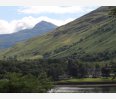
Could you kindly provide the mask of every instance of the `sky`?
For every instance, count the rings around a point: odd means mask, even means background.
[[[97,8],[99,7],[97,6],[88,6],[90,7],[84,6],[0,6],[0,34],[9,34],[21,30],[29,28],[33,28],[35,25],[41,21],[45,21],[50,22],[58,26],[64,25],[65,24],[69,22],[74,20],[75,19],[80,17],[87,13],[88,13]]]

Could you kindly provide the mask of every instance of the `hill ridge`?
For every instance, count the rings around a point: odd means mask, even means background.
[[[115,27],[116,21],[112,21],[114,20],[110,17],[109,16],[109,11],[114,7],[110,7],[106,6],[107,7],[101,7],[79,18],[67,24],[57,28],[51,32],[48,33],[39,37],[36,37],[29,40],[25,42],[19,43],[13,47],[9,49],[8,49],[1,54],[1,56],[11,56],[18,55],[16,56],[20,59],[33,59],[45,57],[48,58],[58,58],[70,56],[74,54],[75,52],[77,55],[77,56],[81,54],[83,55],[85,54],[96,55],[100,53],[104,53],[104,51],[109,51],[113,53],[115,52],[116,48],[115,46],[116,42],[116,31]],[[115,54],[114,57],[116,56]]]

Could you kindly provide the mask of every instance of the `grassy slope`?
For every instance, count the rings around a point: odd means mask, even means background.
[[[25,42],[18,43],[18,44],[11,48],[1,52],[0,54],[1,58],[4,56],[11,56],[16,55],[21,59],[31,58],[32,59],[38,58],[42,58],[42,55],[47,52],[53,51],[65,45],[70,45],[76,42],[78,42],[81,40],[79,39],[84,39],[83,41],[78,44],[77,44],[66,50],[53,55],[52,57],[62,57],[70,55],[75,52],[78,52],[78,49],[81,48],[85,50],[86,52],[91,53],[97,52],[101,52],[107,49],[112,50],[116,50],[115,44],[116,44],[115,22],[111,21],[110,17],[109,19],[108,16],[108,12],[107,8],[109,7],[102,7],[88,14],[65,25],[58,28],[52,32],[39,37],[34,38],[29,40]],[[108,30],[106,29],[109,28],[110,25],[111,26],[113,27]]]
[[[56,82],[59,84],[70,84],[83,83],[94,83],[95,81],[96,85],[98,83],[104,83],[102,82],[111,83],[109,82],[114,83],[116,82],[116,79],[112,80],[112,78],[84,78],[78,79],[74,78],[76,79],[73,78],[71,79],[63,80]]]
[[[116,22],[112,22],[109,20],[108,22],[99,29],[99,28],[95,31],[91,33],[90,31],[88,34],[91,35],[87,38],[83,39],[83,41],[69,48],[69,49],[59,53],[53,56],[55,57],[59,57],[60,56],[61,58],[61,54],[63,56],[65,56],[69,55],[67,54],[68,52],[75,53],[73,52],[77,52],[81,51],[78,49],[81,48],[87,53],[92,53],[90,54],[101,52],[108,50],[111,51],[115,51],[116,49],[116,45],[115,47],[116,41],[116,32],[115,34],[116,30],[115,28],[116,26]],[[110,27],[110,26],[111,26],[113,27],[108,30],[106,29]],[[101,28],[103,30],[104,27],[104,31],[100,31]]]

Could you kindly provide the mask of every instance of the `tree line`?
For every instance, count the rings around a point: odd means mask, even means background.
[[[82,60],[80,57],[80,59],[73,56],[73,57],[62,58],[56,59],[44,59],[28,60],[24,60],[22,61],[15,58],[10,58],[2,60],[0,60],[0,92],[46,92],[52,88],[54,84],[55,81],[64,80],[62,79],[79,78],[77,79],[84,78],[98,78],[102,77],[106,78],[111,77],[112,80],[116,78],[116,63],[115,61],[107,62],[102,62],[102,63],[94,61],[94,59],[92,60],[91,61],[88,57],[87,59],[89,60]]]

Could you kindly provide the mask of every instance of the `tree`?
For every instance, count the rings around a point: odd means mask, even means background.
[[[110,63],[113,76],[112,75],[112,79],[113,81],[116,77],[116,63],[112,61]]]
[[[0,92],[16,93],[18,92],[19,93],[23,93],[27,92],[25,93],[34,92],[45,92],[51,88],[52,87],[52,83],[50,81],[47,77],[45,73],[40,75],[38,78],[30,74],[26,75],[24,75],[20,73],[7,73],[6,75],[5,73],[4,79],[0,80]]]
[[[101,74],[101,69],[99,65],[100,64],[96,64],[94,70],[93,78],[94,76],[95,78],[100,76]]]
[[[77,66],[74,62],[73,59],[68,59],[68,74],[73,77],[77,77]]]
[[[88,75],[89,70],[87,66],[89,66],[85,63],[80,62],[82,61],[77,61],[77,77],[80,78],[86,78]]]
[[[101,69],[102,75],[104,77],[109,77],[110,75],[110,69],[107,65]]]

